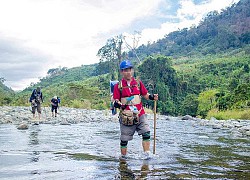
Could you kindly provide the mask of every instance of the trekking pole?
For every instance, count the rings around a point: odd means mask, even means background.
[[[153,154],[155,154],[156,144],[156,106],[157,102],[158,101],[154,100],[154,139],[153,150]]]
[[[47,118],[45,106],[43,106],[44,108],[45,116],[46,121],[47,119]]]

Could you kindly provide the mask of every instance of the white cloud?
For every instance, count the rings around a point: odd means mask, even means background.
[[[30,72],[30,76],[16,77],[14,71],[20,70],[21,71],[26,71],[26,64],[16,62],[16,66],[8,63],[9,72],[2,70],[0,75],[7,79],[6,84],[14,89],[21,86],[17,86],[18,83],[23,85],[23,88],[29,84],[27,78],[35,82],[35,77],[41,76],[41,74],[46,75],[46,69],[61,66],[72,67],[84,64],[92,64],[98,62],[98,58],[96,56],[98,49],[105,45],[107,39],[116,35],[111,32],[117,32],[138,18],[150,15],[156,8],[160,0],[149,0],[146,4],[144,0],[122,0],[118,1],[110,0],[45,0],[9,0],[7,1],[0,1],[0,38],[12,39],[19,44],[24,52],[20,54],[13,53],[9,56],[0,51],[0,64],[5,67],[7,64],[3,64],[5,59],[12,61],[29,61],[31,66],[36,59],[40,55],[43,59],[40,65],[41,69],[34,73]],[[29,58],[29,53],[34,57]],[[12,56],[17,56],[16,58]]]
[[[137,18],[138,18],[148,15],[157,5],[159,1],[151,0],[147,3],[143,3],[143,0],[123,0],[118,2],[116,1],[100,1],[60,0],[45,1],[43,0],[10,0],[0,3],[0,29],[2,33],[8,37],[17,38],[22,41],[27,48],[31,48],[38,49],[46,54],[50,54],[53,58],[53,65],[61,64],[61,65],[70,67],[97,61],[97,57],[95,57],[97,51],[105,42],[97,43],[95,38],[100,34],[104,34],[127,25]]]

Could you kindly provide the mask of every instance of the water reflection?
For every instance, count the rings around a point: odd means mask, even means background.
[[[120,174],[117,179],[129,179],[127,180],[131,179],[135,179],[135,175],[133,171],[129,168],[126,160],[120,160],[119,164],[119,168],[118,169],[120,173]]]
[[[35,131],[31,131],[29,135],[29,145],[38,145],[39,143],[38,135],[38,131],[36,129]]]
[[[142,179],[147,179],[148,173],[150,172],[149,167],[149,161],[147,160],[143,160],[143,162],[141,166],[141,168],[138,174],[136,173],[139,171],[134,170],[136,171],[131,170],[131,168],[129,166],[127,161],[125,160],[120,160],[118,169],[120,173],[116,178],[117,179],[125,180]]]
[[[141,179],[145,179],[147,176],[149,172],[149,161],[147,160],[143,160],[143,163],[141,167],[141,173],[140,177]]]
[[[39,144],[39,137],[38,139],[40,128],[39,130],[39,126],[35,125],[33,126],[32,127],[32,128],[29,134],[29,146],[32,150],[30,159],[32,163],[33,162],[38,162],[39,160],[39,158],[40,152],[35,150],[35,148],[31,146],[38,146]]]

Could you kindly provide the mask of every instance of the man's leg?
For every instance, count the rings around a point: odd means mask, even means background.
[[[41,104],[39,102],[37,105],[37,110],[39,119],[41,119]]]
[[[35,115],[36,107],[34,106],[32,106],[32,109],[33,119],[35,119]]]
[[[122,141],[122,139],[120,143],[121,149],[121,155],[124,155],[124,157],[127,153],[127,147],[128,141]]]
[[[51,109],[52,117],[54,117],[54,108],[52,104]]]
[[[55,107],[55,117],[57,117],[57,107]]]
[[[140,116],[140,122],[137,127],[138,133],[140,135],[142,135],[142,145],[144,152],[150,151],[150,130],[147,120],[145,113],[144,115]]]
[[[150,151],[150,131],[147,132],[142,134],[142,144],[144,152],[149,151]]]
[[[128,141],[132,140],[133,138],[133,136],[136,130],[136,125],[131,126],[127,126],[123,124],[122,123],[120,118],[120,129],[121,133],[120,138],[121,141],[120,142],[121,155],[124,156],[127,154],[127,147]]]

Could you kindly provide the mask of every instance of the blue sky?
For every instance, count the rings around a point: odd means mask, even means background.
[[[197,24],[205,17],[207,13],[214,10],[220,11],[240,0],[135,0],[37,0],[0,0],[0,77],[4,77],[6,80],[5,84],[15,90],[21,90],[28,86],[31,82],[37,82],[39,78],[46,76],[48,69],[55,68],[60,66],[69,68],[98,62],[97,52],[101,47],[105,45],[107,39],[122,34],[126,35],[128,43],[131,43],[131,34],[135,31],[140,31],[141,35],[140,44],[155,41],[163,37],[170,32]]]

